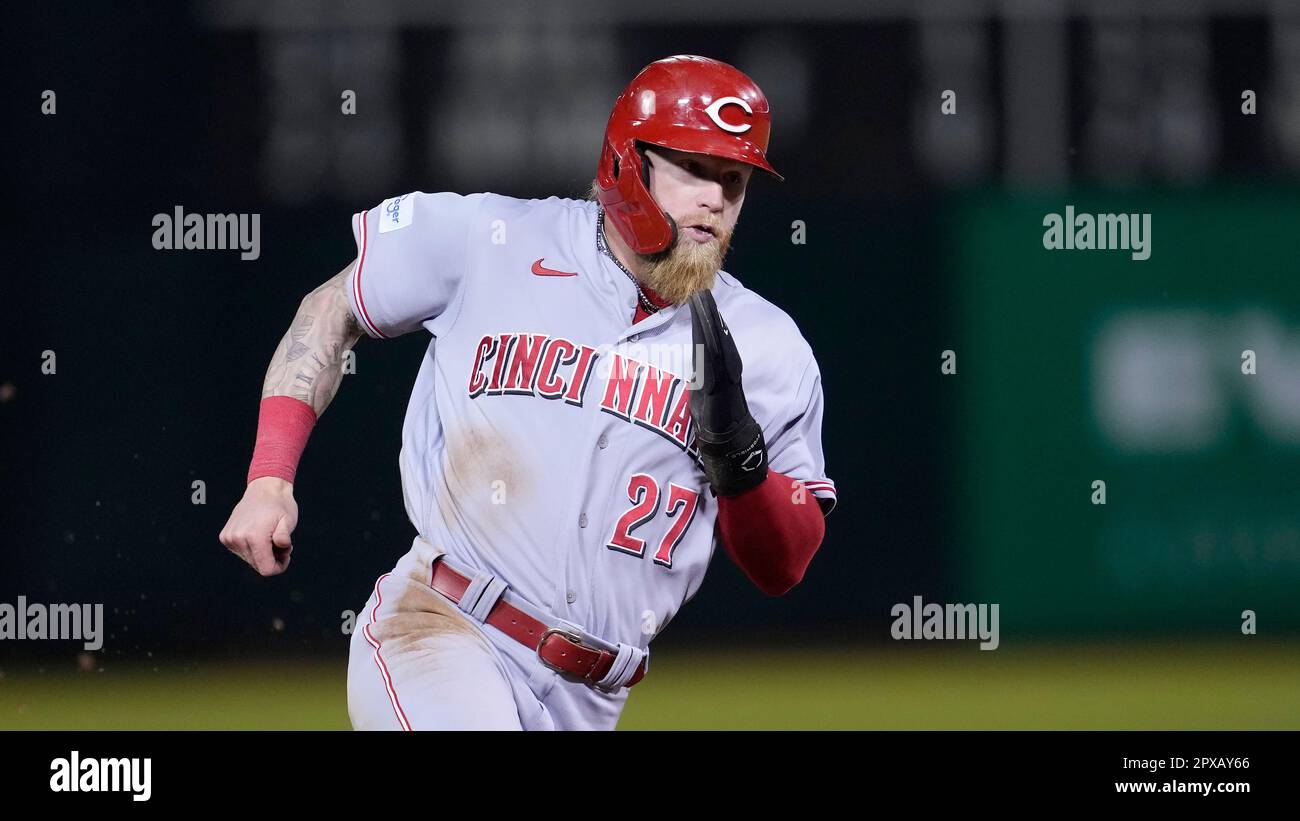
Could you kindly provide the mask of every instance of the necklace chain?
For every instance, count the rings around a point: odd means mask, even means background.
[[[597,247],[599,252],[609,257],[630,280],[635,287],[640,305],[644,311],[649,314],[656,313],[659,309],[645,294],[638,280],[607,246],[604,240],[605,211],[601,207],[598,218],[596,237]]]

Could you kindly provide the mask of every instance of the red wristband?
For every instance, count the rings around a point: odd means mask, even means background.
[[[317,418],[313,409],[301,400],[285,396],[272,396],[263,399],[260,404],[259,419],[254,450],[246,481],[251,483],[254,479],[271,476],[293,483],[300,458]]]

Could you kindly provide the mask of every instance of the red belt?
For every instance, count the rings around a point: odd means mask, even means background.
[[[614,653],[589,645],[578,635],[564,628],[550,627],[509,603],[502,596],[493,607],[483,621],[520,643],[536,651],[543,664],[556,671],[594,685],[607,675],[616,658]],[[471,579],[454,570],[439,559],[435,564],[431,582],[432,588],[459,605]],[[630,687],[640,681],[645,673],[646,663],[643,659],[625,686]]]

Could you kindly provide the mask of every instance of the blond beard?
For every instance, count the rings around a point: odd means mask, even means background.
[[[702,244],[682,234],[671,249],[651,256],[638,255],[643,263],[641,281],[661,298],[672,304],[679,304],[697,290],[711,288],[717,272],[721,267],[729,246],[731,231],[725,232],[710,220],[717,236],[713,241]]]
[[[724,232],[715,219],[689,220],[688,224],[704,221],[714,229],[716,240],[702,245],[681,234],[673,247],[653,255],[636,254],[644,272],[640,278],[641,282],[670,304],[679,304],[697,290],[711,288],[715,276],[725,258],[734,229]],[[593,179],[585,198],[593,202],[599,202],[599,182]]]

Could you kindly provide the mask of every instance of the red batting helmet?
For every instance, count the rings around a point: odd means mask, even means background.
[[[607,125],[597,175],[598,198],[608,217],[631,248],[639,254],[655,254],[675,243],[677,226],[661,209],[648,190],[648,169],[637,143],[645,143],[685,152],[706,154],[750,164],[782,180],[765,156],[770,132],[770,111],[765,95],[751,79],[733,66],[704,57],[679,55],[652,62],[633,79],[617,99]]]

